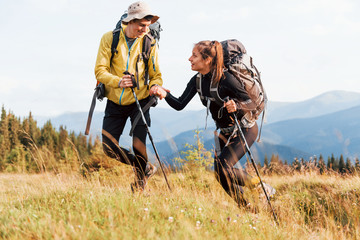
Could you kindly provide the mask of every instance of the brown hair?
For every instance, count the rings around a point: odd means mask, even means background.
[[[211,41],[205,40],[207,41],[201,41],[194,45],[200,53],[203,59],[205,60],[209,58],[211,59],[210,68],[211,73],[212,71],[214,81],[216,82],[220,81],[221,78],[223,74],[224,65],[223,56],[223,51],[221,43],[217,41]]]
[[[129,23],[134,23],[138,22],[143,19],[147,20],[148,21],[152,21],[152,20],[154,16],[152,15],[147,15],[141,19],[139,19],[135,18],[131,20],[127,23],[124,22],[123,24],[126,25]]]

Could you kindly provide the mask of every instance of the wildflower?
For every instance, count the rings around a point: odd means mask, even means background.
[[[216,223],[216,222],[213,218],[212,220],[211,218],[210,223]]]
[[[227,221],[231,222],[229,221],[231,221],[231,217],[227,217]]]
[[[201,222],[200,221],[196,221],[196,227],[199,228],[201,224]]]
[[[198,211],[202,211],[202,208],[198,208]]]
[[[173,217],[170,216],[168,219],[169,222],[173,222],[174,221]]]
[[[182,214],[184,211],[182,208],[181,210]]]
[[[144,211],[147,212],[148,212],[148,208],[144,208]]]

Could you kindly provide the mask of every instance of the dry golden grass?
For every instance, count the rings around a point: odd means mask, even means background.
[[[274,186],[278,191],[272,202],[279,219],[279,225],[275,224],[273,218],[264,205],[260,206],[262,210],[257,214],[238,208],[235,203],[221,188],[214,178],[213,173],[202,170],[182,173],[172,173],[167,176],[174,191],[169,191],[161,173],[156,174],[149,183],[145,192],[132,194],[129,185],[133,177],[131,170],[121,165],[106,171],[102,170],[92,173],[86,179],[77,173],[49,174],[0,174],[0,238],[5,239],[360,239],[359,221],[360,178],[355,176],[342,177],[336,176],[323,176],[315,174],[305,174],[289,176],[265,176],[263,180]]]

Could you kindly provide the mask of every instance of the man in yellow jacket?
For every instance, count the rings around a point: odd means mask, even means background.
[[[126,164],[132,165],[135,171],[135,182],[131,184],[132,189],[138,189],[143,190],[147,180],[156,170],[155,166],[146,168],[148,161],[146,150],[146,141],[147,133],[145,123],[140,119],[136,124],[133,131],[133,154],[127,150],[119,146],[118,142],[125,126],[127,118],[130,118],[131,124],[134,125],[134,120],[139,113],[131,88],[133,88],[141,106],[146,105],[150,99],[149,95],[156,91],[157,87],[162,85],[162,76],[159,69],[158,58],[158,47],[153,38],[148,67],[148,73],[149,81],[147,82],[145,74],[145,64],[142,55],[143,42],[151,24],[157,21],[159,17],[153,14],[147,4],[143,2],[135,2],[129,6],[127,17],[122,20],[122,26],[116,51],[111,59],[112,54],[111,49],[113,37],[113,33],[109,32],[105,33],[101,40],[96,62],[95,71],[96,79],[105,85],[105,95],[108,99],[107,101],[103,123],[102,139],[104,152],[109,156],[118,160]],[[150,115],[148,109],[144,113],[148,126],[150,126]],[[136,77],[138,87],[134,86],[131,74]]]

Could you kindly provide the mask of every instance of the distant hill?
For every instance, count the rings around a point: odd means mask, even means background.
[[[294,160],[295,157],[300,158],[308,159],[312,155],[310,154],[295,148],[278,144],[273,144],[265,141],[261,141],[260,143],[255,142],[251,148],[252,153],[254,157],[255,161],[263,163],[266,154],[270,160],[271,154],[279,155],[279,158],[290,163]],[[163,160],[172,165],[174,165],[173,161],[172,161],[175,157],[179,157],[181,152],[188,149],[184,148],[185,144],[187,143],[192,145],[196,143],[195,132],[193,131],[187,131],[180,134],[169,140],[158,142],[156,143],[156,147]],[[200,129],[200,136],[204,143],[204,147],[209,150],[214,149],[214,139],[213,130],[208,130]],[[152,147],[149,143],[148,148],[150,152],[153,152]]]
[[[155,141],[162,141],[173,137],[183,132],[198,128],[203,128],[205,125],[206,109],[200,110],[189,110],[177,111],[172,109],[160,108],[154,107],[156,108],[151,108],[151,133]],[[86,112],[81,112],[71,113],[69,112],[52,118],[46,117],[36,117],[39,126],[42,126],[46,121],[50,119],[53,125],[58,129],[61,125],[66,126],[68,130],[84,134],[87,121],[88,113]],[[90,130],[90,134],[94,136],[97,135],[101,135],[103,117],[104,113],[98,111],[94,113]],[[121,141],[126,144],[132,142],[129,136],[130,124],[126,124]],[[215,125],[210,115],[208,118],[208,127],[210,128],[215,126]]]
[[[355,107],[329,114],[323,115],[318,117],[302,119],[295,119],[272,123],[263,128],[263,139],[274,144],[279,144],[286,145],[290,147],[295,147],[309,153],[317,155],[322,154],[326,156],[330,155],[333,153],[338,156],[342,154],[346,157],[355,157],[360,156],[360,105]]]
[[[287,102],[269,102],[266,117],[267,115],[267,123],[271,123],[281,121],[298,118],[310,118],[319,116],[343,110],[356,106],[360,105],[360,93],[355,92],[341,91],[330,91],[305,101],[291,103]]]
[[[266,153],[270,157],[272,153],[277,153],[283,159],[287,159],[290,163],[294,157],[317,155],[321,153],[326,156],[332,153],[336,155],[344,154],[344,156],[354,157],[360,155],[358,148],[360,141],[360,127],[358,123],[359,115],[360,97],[360,93],[341,91],[331,91],[305,101],[292,103],[286,102],[269,102],[267,112],[267,123],[263,125],[262,144],[256,144],[253,151],[257,153],[261,160]],[[206,109],[196,111],[190,110],[176,111],[169,108],[151,108],[152,121],[150,130],[159,152],[171,160],[172,154],[177,154],[176,150],[181,150],[185,143],[194,143],[194,129],[203,129],[205,125]],[[78,113],[66,113],[50,119],[57,129],[61,124],[76,133],[84,133],[88,112],[80,112]],[[100,135],[102,126],[103,112],[94,112],[90,134],[95,135]],[[203,139],[206,146],[212,148],[213,140],[212,131],[216,128],[210,115],[207,120],[208,130],[203,132]],[[124,146],[131,146],[131,139],[128,135],[130,128],[128,123],[119,143]],[[49,117],[35,117],[40,127]]]
[[[267,121],[265,125],[279,121],[300,118],[310,118],[347,109],[355,106],[360,105],[360,93],[341,91],[331,91],[305,101],[292,103],[286,102],[275,102],[269,101],[267,108],[266,117]],[[198,110],[188,110],[178,111],[168,108],[162,108],[156,107],[151,109],[152,126],[151,130],[153,135],[157,137],[157,141],[161,141],[176,136],[182,132],[205,127],[206,109]],[[88,112],[70,112],[54,117],[35,116],[40,127],[49,119],[57,129],[61,125],[66,126],[68,130],[74,131],[76,133],[84,133]],[[101,133],[103,116],[103,108],[102,111],[95,111],[94,114],[90,131],[91,135],[98,135]],[[210,128],[215,126],[210,115],[208,118],[208,127]],[[130,129],[128,125],[124,132],[125,139]]]

